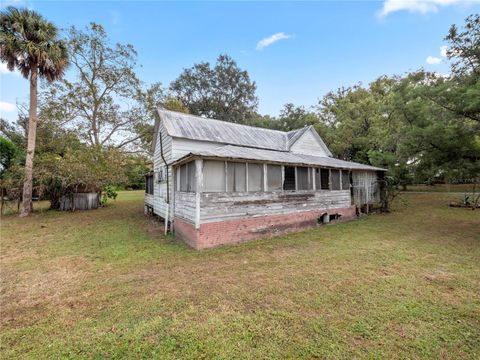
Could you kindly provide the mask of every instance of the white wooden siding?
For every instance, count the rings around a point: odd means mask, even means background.
[[[267,215],[272,215],[285,214],[304,211],[320,209],[343,208],[351,206],[350,193],[348,190],[331,191],[327,190],[323,191],[289,191],[269,192],[247,193],[201,193],[200,213],[201,223],[215,222],[224,220]]]
[[[291,152],[296,153],[309,155],[320,156],[328,156],[316,137],[311,131],[308,131],[299,138],[292,146],[290,150]]]
[[[175,201],[174,216],[181,218],[190,222],[195,223],[196,217],[196,194],[193,192],[175,192]]]
[[[209,150],[217,148],[225,144],[214,142],[210,142],[180,138],[172,138],[172,159],[176,160],[186,155],[191,152]]]
[[[145,193],[145,204],[147,205],[154,206],[154,196],[150,194]]]
[[[169,164],[172,160],[172,138],[167,135],[162,122],[159,123],[159,135],[156,140],[157,142],[155,147],[154,160],[154,172],[157,173],[164,164],[163,160],[161,156],[160,137],[162,135],[163,151],[165,159]],[[165,219],[166,214],[166,201],[167,183],[166,181],[159,183],[156,175],[154,178],[154,199],[153,203],[154,207],[154,213]],[[171,168],[169,168],[169,183],[172,184],[172,179]],[[170,199],[172,199],[173,192],[172,190],[172,186],[170,186]]]

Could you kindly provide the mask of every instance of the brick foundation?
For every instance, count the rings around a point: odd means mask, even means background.
[[[316,226],[318,218],[326,212],[329,214],[341,214],[340,218],[334,222],[350,220],[356,217],[355,205],[350,207],[324,210],[316,210],[279,215],[260,216],[200,224],[200,229],[195,229],[195,225],[185,220],[176,217],[174,220],[174,226],[175,236],[181,239],[190,246],[198,250],[204,249],[226,244],[232,244],[258,238],[279,235],[299,231]]]

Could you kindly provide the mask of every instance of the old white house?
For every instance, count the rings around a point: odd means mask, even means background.
[[[357,163],[335,159],[321,138],[312,126],[288,132],[252,127],[165,110],[158,110],[159,117],[156,121],[153,146],[154,158],[154,171],[146,176],[145,211],[162,217],[177,236],[194,248],[199,249],[297,230],[334,220],[346,220],[356,217],[357,206],[378,202],[380,194],[377,178],[383,175],[384,169]]]

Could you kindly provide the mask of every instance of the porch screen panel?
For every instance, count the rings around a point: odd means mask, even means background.
[[[311,188],[311,177],[309,177],[310,172],[308,167],[297,167],[297,182],[298,190],[310,190]]]
[[[190,161],[192,162],[187,163],[187,191],[190,192],[195,192],[196,190],[196,165],[195,161]]]
[[[249,163],[248,166],[248,191],[261,191],[263,187],[262,185],[263,183],[263,164]]]
[[[346,170],[342,170],[342,190],[349,190],[350,188],[350,175],[349,171]]]
[[[340,172],[341,171],[332,169],[331,172],[331,182],[332,182],[331,186],[331,190],[339,190],[341,189],[340,180]]]
[[[267,190],[270,191],[281,190],[282,188],[282,181],[281,166],[279,165],[267,165]]]
[[[285,166],[284,169],[284,180],[283,189],[286,190],[295,190],[296,188],[295,168],[296,167],[290,166]]]
[[[329,174],[329,170],[327,169],[320,169],[321,181],[321,189],[324,190],[329,190],[330,188]]]
[[[203,172],[204,192],[225,192],[226,185],[225,180],[225,163],[222,161],[205,160],[203,163]]]
[[[317,190],[321,189],[321,181],[320,170],[321,169],[317,168],[312,169],[314,170],[315,183],[316,187]]]
[[[180,166],[180,191],[182,192],[186,192],[187,190],[187,165],[185,164]]]
[[[246,163],[227,162],[227,191],[232,192],[242,192],[246,191]]]

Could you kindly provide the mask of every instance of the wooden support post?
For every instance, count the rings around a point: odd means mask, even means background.
[[[225,192],[228,192],[228,163],[226,160],[224,163],[225,167],[224,165],[225,175]]]
[[[268,189],[267,185],[267,172],[268,170],[267,165],[265,162],[263,165],[263,190],[265,193]]]
[[[331,173],[331,169],[327,170],[329,171],[329,190],[332,190],[332,184]]]
[[[195,228],[198,229],[200,228],[201,215],[201,194],[203,187],[203,160],[201,159],[197,159],[195,160],[196,170],[196,187],[195,196],[196,202],[195,211],[196,209],[195,218]]]
[[[284,188],[285,174],[285,170],[284,165],[281,165],[281,189],[283,192]]]
[[[312,168],[314,167],[310,168],[311,169],[312,177],[312,189],[315,190],[316,190],[316,168]]]
[[[294,173],[295,181],[295,191],[298,191],[298,181],[297,170],[297,166],[295,166],[294,169],[295,169]]]
[[[249,190],[248,183],[248,163],[246,163],[246,183],[245,181],[246,186],[245,189],[246,187],[246,192],[250,191]]]

